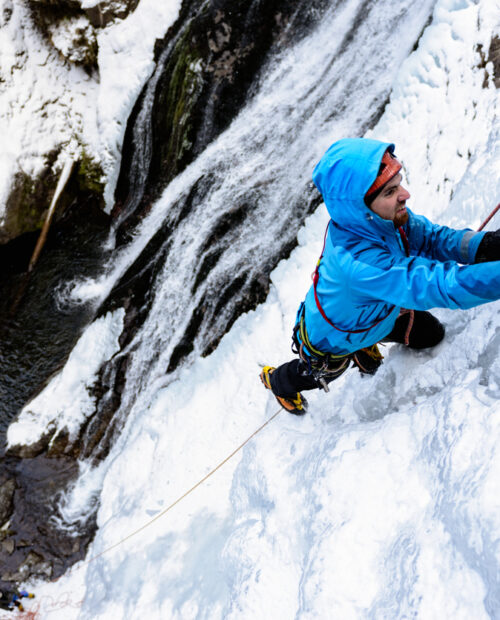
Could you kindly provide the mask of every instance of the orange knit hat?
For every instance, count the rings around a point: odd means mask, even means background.
[[[380,170],[378,175],[375,180],[364,196],[369,197],[380,189],[402,169],[402,165],[390,151],[386,150],[382,158]]]

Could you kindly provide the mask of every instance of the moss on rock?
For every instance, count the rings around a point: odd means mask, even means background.
[[[20,169],[14,174],[9,195],[5,204],[5,212],[0,225],[0,244],[5,243],[25,233],[40,230],[43,224],[57,185],[61,171],[60,167],[55,164],[60,151],[53,151],[47,155],[45,168],[38,176],[32,177]],[[103,172],[100,164],[82,148],[81,158],[74,170],[59,200],[56,213],[56,220],[60,217],[71,203],[77,199],[82,202],[91,196],[104,208],[103,190],[104,192]]]
[[[85,149],[82,149],[79,164],[77,170],[77,180],[80,191],[85,192],[90,192],[94,194],[97,194],[102,197],[104,189],[104,174],[100,163],[89,155]]]

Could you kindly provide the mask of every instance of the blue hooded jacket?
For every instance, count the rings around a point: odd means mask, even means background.
[[[465,309],[500,298],[500,261],[473,265],[477,249],[484,234],[467,229],[458,231],[437,225],[407,209],[410,218],[403,228],[408,239],[410,256],[406,255],[401,237],[392,221],[383,219],[368,208],[364,201],[364,195],[377,177],[383,155],[387,149],[394,152],[394,144],[361,138],[339,140],[330,147],[313,171],[313,180],[321,193],[330,216],[324,254],[318,269],[317,296],[327,317],[340,331],[332,326],[323,318],[316,304],[313,287],[308,291],[304,306],[306,330],[312,346],[326,353],[346,354],[377,343],[391,332],[401,308],[427,310],[436,307],[459,308]],[[347,330],[366,330],[352,334]]]

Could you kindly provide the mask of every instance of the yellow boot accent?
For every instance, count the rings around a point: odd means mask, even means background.
[[[295,415],[303,415],[307,410],[307,402],[298,391],[294,397],[284,397],[278,396],[273,393],[279,404],[288,412]],[[268,389],[272,391],[270,380],[270,375],[274,372],[275,368],[270,366],[265,366],[260,374],[260,378],[264,386]]]

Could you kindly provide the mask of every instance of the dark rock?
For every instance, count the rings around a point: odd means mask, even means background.
[[[14,479],[9,479],[0,486],[0,527],[4,525],[7,521],[11,515],[13,508],[13,499],[16,486]]]
[[[79,448],[78,444],[75,445],[70,439],[70,435],[67,428],[63,428],[56,433],[51,439],[46,454],[51,458],[65,456],[70,456],[77,458],[79,454]]]
[[[9,540],[2,541],[1,545],[0,545],[2,552],[4,552],[10,555],[14,552],[15,548],[15,544],[13,540],[11,539]]]
[[[476,50],[480,57],[480,61],[477,66],[481,69],[484,69],[484,73],[483,88],[488,88],[490,81],[490,77],[491,77],[496,88],[500,88],[500,37],[495,35],[491,40],[487,55],[482,44],[477,45]],[[486,68],[488,63],[492,62],[493,68],[493,75],[491,76]]]
[[[41,228],[57,184],[59,174],[53,170],[53,165],[57,157],[58,152],[52,152],[47,157],[47,165],[37,178],[33,179],[25,173],[20,171],[13,177],[11,188],[5,204],[5,215],[4,222],[0,230],[0,243],[5,243],[11,239],[17,237],[26,232],[36,230]]]
[[[116,19],[122,19],[135,10],[138,4],[139,0],[105,0],[92,7],[83,9],[85,13],[94,27],[99,28],[104,27]]]
[[[23,562],[20,565],[17,571],[13,572],[5,571],[7,572],[2,573],[1,578],[4,581],[17,582],[15,583],[23,582],[32,577],[43,577],[48,578],[52,577],[53,569],[50,562],[44,560],[44,557],[32,551],[30,551]]]
[[[116,200],[122,207],[121,219],[129,218],[121,229],[121,238],[125,241],[127,237],[126,231],[144,215],[150,204],[165,185],[195,159],[231,122],[245,103],[251,98],[263,67],[273,48],[281,49],[304,34],[321,16],[328,4],[327,0],[317,0],[307,3],[290,3],[283,0],[245,0],[236,4],[233,0],[184,0],[179,19],[156,46],[157,66],[155,74],[144,90],[129,120],[124,140],[121,169],[116,192]],[[145,106],[153,105],[147,113],[151,134],[145,137],[138,125]],[[145,159],[141,157],[139,140],[147,140],[148,146],[144,150]]]
[[[12,456],[20,458],[32,458],[41,454],[47,450],[51,439],[55,431],[52,425],[38,440],[32,443],[9,446],[8,452],[8,456]]]
[[[488,61],[493,64],[493,80],[496,88],[500,88],[500,37],[496,35],[492,39],[490,45],[488,56]]]
[[[5,214],[0,231],[0,245],[29,232],[41,230],[62,170],[55,164],[60,151],[54,150],[46,155],[45,169],[34,179],[22,171],[17,172],[14,176],[5,205]],[[102,175],[102,168],[83,151],[81,156],[81,160],[76,164],[63,192],[60,196],[55,215],[55,221],[61,219],[69,206],[77,203],[83,205],[91,201],[98,204],[101,209],[104,207]]]
[[[65,488],[74,481],[79,471],[77,463],[72,459],[39,456],[33,459],[8,459],[2,463],[2,471],[7,472],[16,485],[12,511],[9,521],[9,530],[1,530],[0,543],[0,590],[9,582],[22,583],[31,578],[42,578],[46,579],[60,576],[68,566],[83,558],[89,541],[95,529],[95,511],[97,503],[89,509],[89,517],[87,523],[81,523],[72,531],[59,529],[54,517],[59,518],[58,505],[60,498],[60,490]]]
[[[179,18],[156,48],[157,69],[136,105],[127,127],[114,213],[119,223],[117,236],[118,244],[127,242],[128,233],[149,210],[154,199],[168,182],[181,171],[225,129],[254,92],[262,69],[274,48],[282,49],[309,31],[330,4],[325,0],[291,4],[283,0],[248,0],[238,3],[227,0],[184,0]],[[264,300],[269,290],[268,274],[279,260],[287,256],[296,243],[294,227],[289,227],[281,249],[271,261],[264,259],[256,276],[245,269],[229,283],[221,283],[221,293],[216,308],[209,298],[194,312],[184,334],[176,334],[177,343],[166,370],[171,373],[193,350],[194,344],[203,341],[202,354],[209,354],[241,313],[251,309]],[[149,312],[156,276],[169,250],[169,237],[204,195],[212,180],[207,176],[199,179],[187,196],[171,209],[164,223],[137,261],[125,274],[99,313],[123,306],[126,310],[125,327],[119,342],[122,348],[130,343]],[[82,431],[79,443],[84,446],[82,454],[98,459],[106,456],[114,431],[113,415],[121,403],[121,392],[125,383],[123,368],[127,367],[127,354],[116,357],[101,371],[95,393],[105,395],[98,404],[95,416]],[[193,288],[197,289],[217,262],[231,230],[237,230],[253,207],[250,199],[243,204],[236,204],[233,211],[221,215],[221,220],[210,236],[211,243],[221,245],[207,249],[206,255],[202,256]],[[318,192],[306,196],[293,214],[297,227],[320,201]],[[143,121],[150,132],[146,136],[141,125]],[[212,319],[217,312],[217,325]]]

